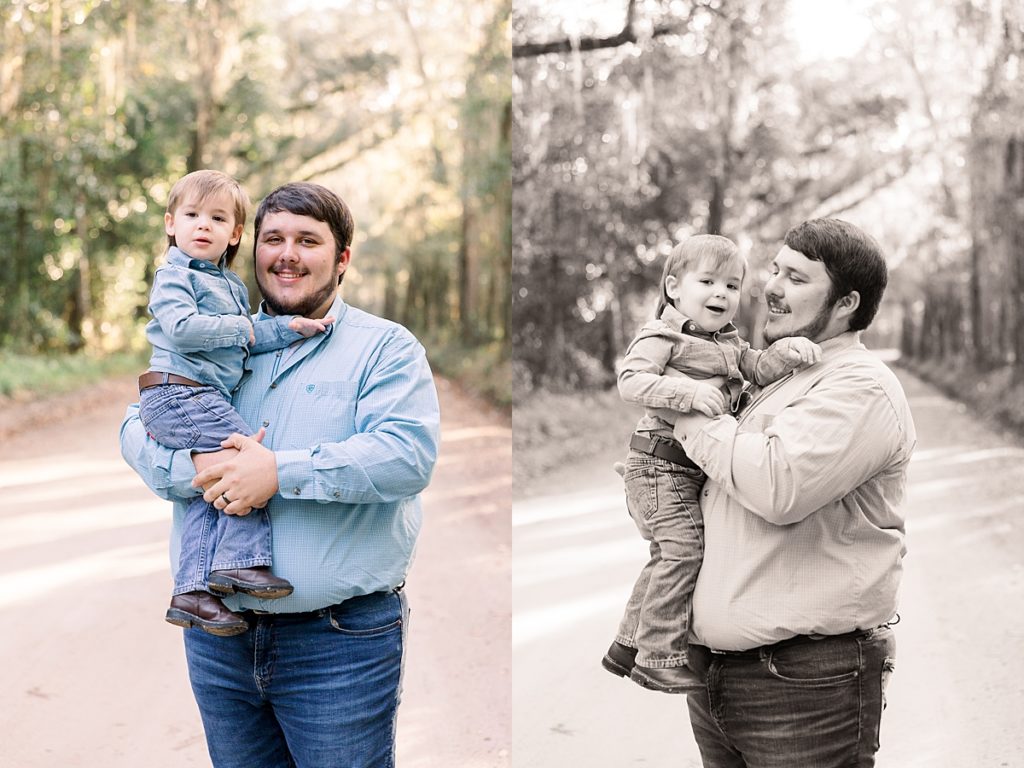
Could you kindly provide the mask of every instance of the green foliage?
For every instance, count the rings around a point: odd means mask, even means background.
[[[371,309],[385,305],[419,332],[474,327],[473,343],[506,339],[508,324],[490,310],[489,293],[507,294],[509,229],[507,148],[499,127],[509,99],[507,78],[497,76],[510,58],[504,40],[509,0],[451,3],[440,13],[425,0],[380,3],[358,0],[341,6],[249,0],[28,3],[18,0],[0,6],[0,226],[1,252],[0,348],[33,351],[115,350],[136,345],[146,314],[148,283],[166,243],[162,222],[169,187],[182,174],[200,167],[216,167],[239,178],[255,202],[281,182],[312,179],[336,188],[357,214],[359,243],[372,258],[358,260],[350,284],[355,299]],[[426,276],[412,285],[409,275]]]

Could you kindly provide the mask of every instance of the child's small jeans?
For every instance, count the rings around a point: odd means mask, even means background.
[[[650,668],[684,667],[687,662],[687,643],[693,591],[703,554],[703,520],[698,501],[706,475],[698,469],[688,468],[632,449],[628,454],[624,478],[628,510],[644,539],[650,542],[650,558],[637,579],[620,625],[616,639],[619,643],[638,649],[636,664]]]
[[[174,581],[174,595],[206,589],[208,572],[215,570],[271,565],[271,525],[265,509],[254,509],[246,516],[222,514],[199,495],[190,502],[183,525],[179,561]],[[161,444],[171,449],[189,449],[202,453],[221,450],[220,442],[233,433],[251,434],[252,430],[216,388],[166,384],[144,389],[140,395],[140,417],[149,434]]]

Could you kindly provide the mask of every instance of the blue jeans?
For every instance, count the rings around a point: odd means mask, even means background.
[[[214,768],[391,768],[395,763],[395,729],[401,686],[408,609],[404,592],[383,592],[352,598],[338,605],[305,614],[243,614],[251,626],[245,633],[230,637],[216,637],[194,628],[184,632],[187,664],[193,691],[203,720],[209,751]]]
[[[703,554],[703,518],[697,501],[706,476],[698,469],[689,468],[631,449],[627,458],[624,478],[628,510],[643,538],[649,542],[650,557],[635,583],[616,636],[617,642],[638,649],[636,664],[652,668],[680,667],[687,664],[687,643],[693,591]]]
[[[190,502],[183,522],[179,561],[174,580],[174,595],[205,589],[210,570],[272,565],[270,521],[265,509],[255,509],[246,516],[224,515],[199,495]],[[201,453],[221,450],[220,442],[233,433],[251,434],[252,430],[216,388],[165,384],[144,389],[140,395],[140,417],[149,434],[161,444],[171,449],[188,449]]]
[[[700,677],[706,677],[706,692],[688,695],[690,720],[705,768],[791,768],[798,765],[819,768],[868,768],[874,764],[879,744],[880,718],[885,705],[884,691],[895,663],[895,641],[892,629],[885,626],[865,632],[767,647],[737,655],[717,654],[699,645],[690,646],[690,666]]]

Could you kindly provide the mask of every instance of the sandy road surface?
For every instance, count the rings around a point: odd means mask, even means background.
[[[878,768],[1019,768],[1024,765],[1024,653],[1024,447],[979,425],[960,407],[911,376],[901,375],[914,413],[920,441],[912,464],[906,511],[908,548],[897,632],[897,667],[888,691],[889,706],[883,718]],[[646,557],[646,548],[625,512],[621,481],[610,469],[619,452],[570,466],[529,489],[518,489],[513,509],[513,660],[513,749],[516,765],[531,768],[656,766],[690,768],[701,766],[682,697],[650,692],[601,670],[598,662],[612,638],[629,590]]]
[[[2,678],[0,767],[177,768],[210,765],[197,712],[188,687],[179,630],[162,621],[171,585],[166,552],[170,508],[148,491],[120,459],[116,434],[126,404],[136,398],[129,380],[111,383],[81,400],[90,406],[84,414],[67,400],[55,405],[59,420],[0,440],[0,603]],[[406,768],[504,768],[510,764],[510,589],[511,427],[508,419],[439,380],[443,425],[442,451],[434,480],[424,497],[425,519],[418,554],[407,584],[412,612],[403,702],[399,718],[399,764]]]

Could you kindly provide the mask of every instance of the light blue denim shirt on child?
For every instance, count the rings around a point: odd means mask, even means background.
[[[155,272],[150,297],[149,309],[154,318],[146,326],[146,336],[152,347],[149,370],[177,374],[217,388],[228,400],[241,379],[249,355],[282,348],[304,337],[287,327],[293,316],[264,317],[257,322],[251,322],[247,287],[238,276],[223,265],[192,258],[175,246],[170,246],[163,264]],[[256,341],[250,348],[250,326],[254,329]]]
[[[249,360],[251,371],[236,392],[233,404],[249,425],[268,429],[263,445],[275,452],[279,489],[266,507],[273,523],[273,572],[296,586],[294,594],[271,602],[240,594],[224,601],[234,609],[244,607],[276,612],[313,611],[355,596],[394,588],[402,582],[410,564],[421,523],[420,493],[428,484],[438,455],[440,413],[432,375],[422,346],[405,327],[346,305],[339,297],[327,313],[337,319],[327,330],[278,353],[256,355]],[[171,561],[176,566],[181,524],[189,498],[198,494],[189,484],[196,473],[189,452],[166,449],[147,436],[133,404],[128,410],[121,431],[121,454],[156,494],[174,501]]]

